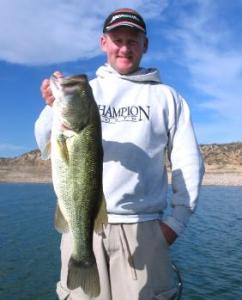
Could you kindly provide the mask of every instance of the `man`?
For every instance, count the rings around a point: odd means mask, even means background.
[[[142,57],[148,47],[145,22],[137,12],[131,9],[120,9],[111,13],[105,21],[100,46],[107,56],[107,64],[97,69],[97,77],[90,82],[101,115],[104,154],[103,187],[106,200],[109,222],[103,234],[93,234],[93,245],[101,282],[101,293],[97,300],[131,300],[172,299],[176,292],[174,284],[168,246],[182,233],[186,226],[189,218],[196,206],[200,186],[204,170],[202,160],[194,133],[187,103],[174,89],[160,82],[159,74],[156,69],[144,69],[139,66]],[[41,91],[47,105],[36,122],[36,138],[43,155],[51,133],[53,95],[49,87],[49,79],[42,82]],[[67,266],[71,252],[71,235],[63,234],[61,246],[62,258],[61,280],[57,285],[57,293],[60,299],[91,299],[79,288],[70,292],[66,285]],[[165,164],[166,152],[171,162],[172,172],[172,213],[164,218],[164,212],[167,205],[167,174]]]

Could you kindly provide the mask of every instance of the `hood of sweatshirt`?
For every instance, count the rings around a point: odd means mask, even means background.
[[[96,73],[97,77],[105,78],[109,76],[113,76],[117,77],[131,81],[138,82],[148,82],[161,83],[159,71],[157,69],[153,68],[139,68],[136,72],[126,75],[119,74],[119,73],[108,64],[102,65],[104,66],[99,67]]]

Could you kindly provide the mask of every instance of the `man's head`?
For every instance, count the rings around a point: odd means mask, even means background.
[[[146,36],[146,26],[144,20],[135,10],[125,8],[123,9],[116,10],[109,15],[105,21],[103,29],[103,34],[101,38],[101,47],[103,51],[107,54],[107,60],[110,65],[117,71],[121,74],[128,74],[134,72],[138,69],[139,65],[142,55],[146,52],[148,45],[148,40]]]

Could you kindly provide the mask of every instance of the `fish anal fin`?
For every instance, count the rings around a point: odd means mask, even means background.
[[[73,258],[71,256],[68,267],[67,286],[70,290],[77,289],[75,288],[81,287],[84,292],[91,297],[97,297],[100,293],[100,283],[98,271],[95,259],[93,263],[94,264],[83,265],[85,264],[80,263]]]
[[[106,203],[105,198],[103,193],[102,195],[102,199],[100,205],[99,210],[95,219],[94,224],[94,231],[97,233],[99,233],[103,231],[103,225],[106,226],[108,222],[106,207]]]
[[[60,233],[65,233],[69,231],[68,224],[62,213],[58,204],[58,202],[56,206],[55,217],[55,229]]]

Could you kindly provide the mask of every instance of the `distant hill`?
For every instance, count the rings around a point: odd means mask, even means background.
[[[242,166],[242,143],[231,143],[227,144],[215,144],[201,145],[200,147],[206,164],[209,165],[217,165],[221,166],[228,165],[238,165]]]
[[[51,174],[50,161],[42,160],[40,154],[40,150],[33,150],[15,158],[0,158],[0,182],[37,182],[41,183],[46,182],[51,182]],[[204,158],[207,172],[238,172],[242,173],[242,143],[230,143],[228,144],[214,144],[200,145],[201,152]]]
[[[40,150],[33,150],[15,158],[0,158],[0,182],[37,182],[42,183],[47,182],[51,182],[51,169],[49,160],[41,160]]]

